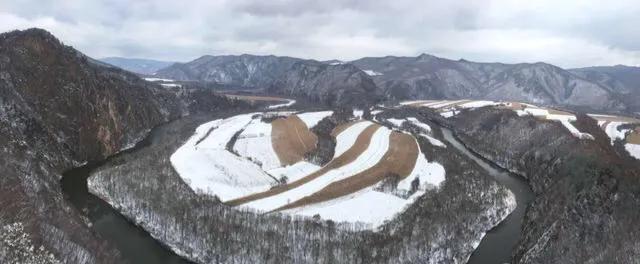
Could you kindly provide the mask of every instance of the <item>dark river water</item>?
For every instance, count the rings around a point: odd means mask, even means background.
[[[446,128],[442,128],[444,138],[462,153],[476,162],[501,184],[508,188],[516,196],[517,205],[516,209],[504,220],[500,224],[489,231],[482,240],[480,244],[468,261],[469,264],[495,264],[510,263],[512,253],[520,239],[521,229],[526,209],[529,203],[534,199],[534,195],[525,179],[519,176],[497,166],[487,161],[467,148],[454,136],[450,130]]]
[[[70,170],[64,173],[61,182],[62,189],[65,196],[74,206],[90,219],[92,224],[92,228],[121,252],[124,259],[130,263],[135,264],[167,264],[190,263],[177,255],[154,239],[143,229],[130,222],[122,215],[105,202],[88,192],[87,183],[87,179],[93,170],[105,164],[109,160],[96,163],[90,163],[84,166]],[[119,155],[136,151],[153,143],[154,133],[152,132],[146,139],[138,144],[133,148],[125,151],[111,158],[112,159]]]

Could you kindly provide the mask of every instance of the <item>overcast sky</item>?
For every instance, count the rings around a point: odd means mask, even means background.
[[[342,1],[316,0],[196,0],[187,1],[165,0],[144,1],[104,0],[93,1],[51,0],[0,0],[0,31],[38,27],[49,30],[64,42],[95,58],[110,56],[136,57],[178,61],[188,61],[205,54],[213,55],[250,53],[284,55],[322,60],[331,59],[351,60],[367,56],[383,56],[387,55],[414,56],[423,53],[454,59],[464,58],[469,60],[491,62],[495,61],[511,63],[543,61],[565,67],[624,64],[640,66],[640,3],[636,0],[603,1],[599,0],[498,0],[476,1],[408,0],[379,1],[351,0]]]

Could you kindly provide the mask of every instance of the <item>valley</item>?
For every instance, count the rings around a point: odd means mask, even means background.
[[[425,54],[415,57],[371,57],[348,61],[317,61],[288,57],[253,55],[203,56],[189,63],[126,61],[131,67],[145,72],[137,75],[93,59],[66,45],[44,30],[32,29],[0,34],[0,160],[3,176],[0,180],[0,262],[83,263],[577,263],[632,263],[640,256],[638,218],[640,175],[640,124],[632,78],[635,68],[603,68],[565,69],[542,63],[507,64],[454,61]]]

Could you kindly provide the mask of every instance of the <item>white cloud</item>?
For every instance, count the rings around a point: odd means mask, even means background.
[[[338,1],[286,0],[262,1],[255,0],[177,1],[99,1],[57,1],[23,0],[0,3],[0,31],[38,27],[45,28],[65,42],[94,57],[115,56],[143,57],[170,60],[190,60],[205,54],[271,54],[320,59],[336,58],[346,60],[367,56],[404,55],[413,56],[423,52],[456,59],[461,58],[482,61],[525,62],[543,61],[567,67],[620,64],[640,65],[640,34],[638,30],[640,6],[635,0],[623,0],[606,3],[594,0],[572,1],[543,0],[539,1],[510,0],[464,1],[409,0],[383,1],[350,0]]]

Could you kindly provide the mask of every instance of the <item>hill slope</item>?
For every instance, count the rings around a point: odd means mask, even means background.
[[[65,46],[49,33],[39,29],[24,30],[0,34],[0,135],[0,166],[2,173],[0,180],[0,228],[14,224],[25,226],[21,232],[32,241],[36,248],[42,245],[42,250],[53,254],[54,258],[67,263],[120,263],[118,253],[95,235],[81,219],[80,214],[63,198],[59,183],[62,172],[84,162],[100,160],[121,150],[141,139],[151,127],[182,115],[181,104],[175,95],[128,72],[115,68],[101,66],[71,47]],[[19,263],[25,261],[24,256],[31,254],[28,248],[11,246],[13,241],[0,241],[0,263]]]
[[[147,59],[130,58],[116,57],[109,57],[100,59],[100,61],[110,64],[131,72],[148,75],[152,74],[159,70],[167,67],[175,63],[174,62],[153,60]]]
[[[351,62],[363,70],[377,72],[372,78],[390,99],[455,99],[464,98],[506,100],[515,100],[550,105],[587,106],[597,109],[617,109],[618,98],[596,83],[591,82],[553,65],[543,63],[523,64],[479,63],[462,60],[456,61],[423,54],[417,57],[398,57],[364,58]]]

